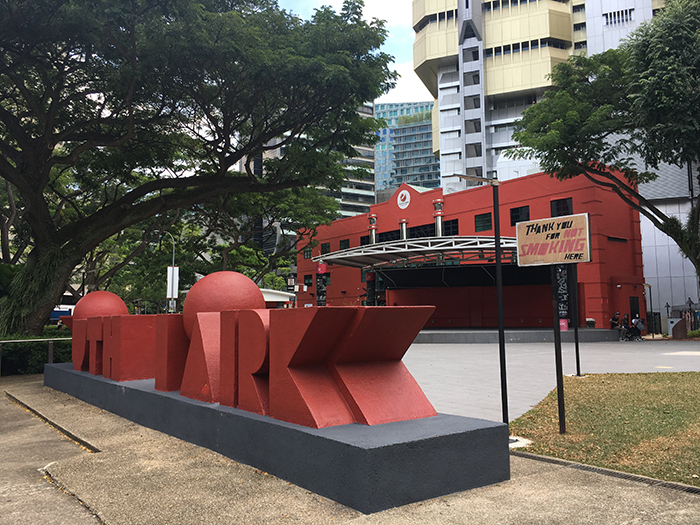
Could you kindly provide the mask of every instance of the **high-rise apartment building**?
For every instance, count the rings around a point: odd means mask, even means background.
[[[397,188],[403,183],[407,183],[413,186],[428,188],[435,188],[440,186],[440,169],[439,160],[432,151],[432,121],[430,113],[426,113],[400,119],[398,125],[393,130],[394,169],[391,184],[392,188]]]
[[[340,213],[342,217],[346,217],[369,212],[369,206],[375,203],[375,178],[374,165],[375,149],[373,145],[357,145],[353,147],[358,155],[344,160],[347,179],[339,191],[328,192],[340,202]],[[367,103],[358,108],[358,113],[364,118],[374,117],[374,103]],[[362,168],[366,171],[361,171],[357,169]],[[368,177],[365,173],[369,173]]]
[[[439,153],[443,178],[456,173],[505,180],[538,171],[537,165],[530,161],[513,161],[504,157],[503,152],[512,145],[513,123],[527,107],[539,100],[552,83],[548,76],[556,64],[567,60],[573,53],[595,53],[618,46],[622,38],[664,5],[660,0],[619,0],[614,2],[599,0],[497,0],[478,2],[471,0],[413,0],[413,20],[415,32],[414,59],[415,71],[436,99],[434,118],[439,131],[434,142]],[[466,184],[453,178],[442,182],[446,192],[463,190]]]
[[[424,101],[422,102],[380,103],[375,104],[375,117],[384,119],[387,123],[387,127],[379,131],[379,140],[375,146],[375,168],[376,190],[380,191],[399,187],[391,182],[394,171],[394,130],[399,124],[399,120],[413,117],[432,111],[433,101]]]
[[[504,151],[513,146],[512,135],[514,123],[525,109],[540,99],[552,84],[548,76],[555,65],[578,53],[596,54],[615,47],[644,21],[649,20],[666,4],[663,0],[492,0],[480,2],[472,0],[413,0],[414,66],[416,73],[435,99],[433,114],[433,147],[440,160],[442,184],[445,194],[466,189],[468,183],[449,175],[462,174],[505,180],[539,172],[539,165],[533,160],[512,160],[504,157]],[[642,221],[644,266],[649,303],[658,313],[665,304],[681,305],[689,298],[696,301],[700,292],[697,278],[691,264],[680,256],[674,242],[659,232],[644,217]],[[685,219],[692,194],[685,169],[666,165],[661,168],[658,182],[640,187],[641,192],[667,213]]]

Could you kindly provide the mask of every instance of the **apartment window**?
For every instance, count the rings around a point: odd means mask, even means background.
[[[606,26],[611,25],[618,25],[627,24],[633,21],[633,17],[634,9],[626,9],[603,14]]]
[[[475,232],[488,231],[492,229],[492,219],[490,211],[489,213],[481,214],[475,216]]]
[[[303,251],[303,255],[304,259],[311,259],[312,257],[312,248],[310,247],[305,247]]]
[[[321,252],[322,256],[324,254],[330,253],[330,243],[322,243],[321,246]]]
[[[502,53],[502,48],[499,46],[494,48],[494,52],[496,56],[500,56]]]
[[[530,213],[529,206],[521,206],[523,207],[511,208],[510,211],[510,216],[511,226],[515,226],[519,222],[527,221],[530,220]]]
[[[505,45],[504,47],[503,45],[503,50],[504,54],[510,54],[511,52],[511,46],[509,45]]]
[[[345,240],[340,240],[339,245],[339,249],[342,250],[349,249],[350,247],[350,243],[349,239],[343,239]]]
[[[500,8],[500,0],[494,0],[492,4],[494,10],[496,10]]]
[[[537,49],[539,46],[539,40],[532,40],[531,43],[531,49]]]
[[[586,23],[584,22],[582,23],[578,23],[573,25],[573,28],[574,32],[579,31],[585,30],[586,28]]]
[[[573,6],[573,13],[584,12],[585,10],[585,4],[579,4],[581,5],[577,5]]]
[[[524,51],[528,51],[529,49],[529,42],[523,42],[522,45],[522,50]]]
[[[513,53],[517,53],[520,52],[520,44],[518,43],[514,43],[512,47]]]
[[[313,285],[313,275],[309,274],[308,275],[304,275],[304,285],[308,287],[314,286]]]
[[[551,217],[557,217],[561,216],[572,215],[573,211],[572,198],[568,198],[564,199],[555,200],[551,201]]]

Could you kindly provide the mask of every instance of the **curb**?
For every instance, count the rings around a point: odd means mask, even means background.
[[[700,495],[700,487],[674,482],[665,481],[640,475],[627,473],[601,467],[592,466],[552,457],[539,455],[527,452],[515,450],[510,450],[510,455],[529,459],[559,465],[563,467],[586,471],[626,480],[637,482],[650,486],[667,488],[696,495]]]
[[[36,410],[32,408],[5,390],[4,392],[7,398],[13,403],[26,410],[53,428],[57,431],[87,450],[92,453],[98,453],[102,451],[98,448],[49,419]]]

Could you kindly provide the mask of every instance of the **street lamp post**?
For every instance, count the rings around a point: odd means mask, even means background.
[[[649,299],[649,306],[651,314],[652,320],[647,319],[649,326],[649,328],[652,334],[652,338],[654,338],[655,330],[656,330],[654,313],[653,309],[652,290],[652,286],[647,283],[643,283],[644,287],[648,289],[648,293],[646,295]]]
[[[497,295],[497,310],[499,342],[499,351],[502,409],[502,415],[503,421],[507,426],[509,423],[508,406],[506,361],[505,344],[504,323],[503,298],[501,241],[500,236],[499,192],[498,188],[500,184],[497,178],[490,179],[474,176],[456,174],[451,176],[466,180],[486,183],[492,187],[493,203],[493,218],[495,254],[496,289]]]
[[[165,233],[171,237],[173,249],[172,254],[172,266],[168,269],[167,278],[167,288],[166,299],[170,299],[168,309],[170,313],[174,313],[176,309],[177,289],[178,288],[179,274],[175,265],[175,248],[176,242],[174,236],[166,230]]]

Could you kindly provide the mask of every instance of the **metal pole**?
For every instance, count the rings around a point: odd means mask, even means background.
[[[501,260],[499,205],[498,185],[501,183],[496,179],[487,179],[483,177],[472,176],[468,175],[455,174],[447,177],[458,177],[461,179],[486,183],[492,186],[493,194],[494,220],[494,241],[495,247],[496,269],[497,304],[498,312],[499,336],[499,348],[502,404],[503,422],[509,424],[506,370],[505,337],[504,331],[503,304]]]
[[[48,362],[49,364],[53,364],[54,356],[54,345],[53,341],[49,341],[48,346]]]
[[[562,360],[561,337],[559,321],[557,283],[556,265],[551,265],[551,277],[552,299],[554,334],[557,389],[558,406],[559,424],[560,434],[566,434],[565,412],[563,389],[563,371]]]
[[[644,287],[648,288],[648,293],[646,294],[649,298],[649,306],[651,315],[651,319],[647,319],[648,324],[649,328],[648,328],[651,333],[653,338],[655,337],[654,334],[656,330],[656,326],[654,313],[653,308],[652,287],[649,283],[644,283]]]
[[[579,323],[578,300],[578,287],[577,264],[571,264],[569,267],[568,277],[569,275],[569,289],[571,317],[574,324],[575,348],[575,352],[577,376],[581,377],[580,355],[579,346]]]
[[[498,322],[500,371],[501,385],[502,410],[503,422],[509,424],[508,406],[507,385],[506,357],[505,348],[504,319],[503,302],[502,264],[500,230],[498,181],[494,179],[491,183],[493,194],[494,224],[495,257],[496,261],[496,283]]]

